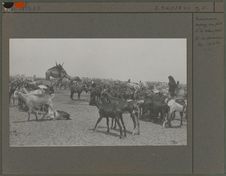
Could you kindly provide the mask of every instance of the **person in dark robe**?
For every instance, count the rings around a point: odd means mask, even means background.
[[[177,87],[177,83],[176,82],[172,76],[168,76],[169,82],[168,84],[169,88],[169,93],[171,97],[174,97],[175,96],[175,92]]]

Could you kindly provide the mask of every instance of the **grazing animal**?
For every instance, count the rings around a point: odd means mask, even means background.
[[[18,96],[23,100],[28,108],[28,120],[29,122],[31,113],[35,114],[36,118],[37,121],[38,119],[37,114],[38,116],[38,110],[40,110],[41,109],[43,105],[48,105],[49,115],[52,115],[54,111],[53,110],[53,105],[52,100],[54,97],[54,95],[37,94],[33,94],[29,93],[25,94],[21,92],[18,92]]]

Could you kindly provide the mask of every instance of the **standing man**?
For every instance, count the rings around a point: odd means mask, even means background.
[[[175,95],[175,93],[177,86],[176,82],[172,76],[170,76],[172,75],[168,76],[169,81],[168,85],[169,87],[169,93],[171,97],[174,97]]]

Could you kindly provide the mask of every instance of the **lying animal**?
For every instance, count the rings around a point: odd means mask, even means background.
[[[57,120],[71,120],[70,115],[69,113],[59,110],[58,110],[54,112],[54,119]]]

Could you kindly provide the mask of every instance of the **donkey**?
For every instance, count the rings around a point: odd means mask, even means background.
[[[70,77],[67,73],[63,67],[63,64],[57,64],[56,62],[56,66],[49,68],[46,72],[46,80],[50,80],[50,77],[56,78],[60,78],[63,79],[65,77],[69,79],[70,79]]]
[[[72,101],[73,99],[74,92],[75,93],[79,94],[78,95],[78,99],[80,99],[81,94],[83,91],[87,92],[88,91],[88,87],[86,86],[87,85],[81,82],[79,82],[73,83],[72,81],[70,88],[71,92],[70,97]]]

